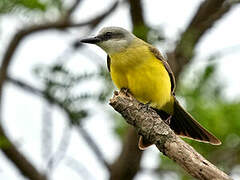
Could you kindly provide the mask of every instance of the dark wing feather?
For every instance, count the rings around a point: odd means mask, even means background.
[[[163,64],[167,71],[170,77],[171,85],[171,91],[174,96],[175,88],[175,78],[173,73],[169,65],[165,59],[163,57],[159,51],[155,47],[151,46],[149,48],[151,52],[155,55],[156,58],[163,62]]]
[[[222,142],[207,130],[198,122],[187,112],[186,112],[176,99],[175,97],[174,104],[174,113],[172,117],[171,116],[170,128],[174,130],[175,133],[181,136],[185,137],[199,141],[205,142],[206,143],[210,143],[214,145],[220,145],[221,143]]]
[[[108,54],[107,56],[107,67],[109,72],[111,72],[110,68],[111,62],[110,56]]]

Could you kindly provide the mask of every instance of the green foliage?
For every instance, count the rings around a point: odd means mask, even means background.
[[[144,25],[135,25],[133,31],[134,34],[138,37],[145,41],[147,41],[147,36],[150,29],[146,26]]]
[[[38,0],[19,0],[17,1],[15,0],[16,4],[19,5],[20,5],[28,9],[39,9],[37,10],[45,11],[46,9],[46,4],[45,4],[42,2]]]
[[[44,13],[48,10],[50,9],[54,9],[58,11],[59,13],[63,13],[64,11],[63,7],[62,2],[61,0],[48,0],[44,1],[40,0],[1,0],[0,3],[0,15],[3,14],[16,13],[14,14],[25,15],[27,11],[28,12],[40,13],[38,12]],[[29,16],[32,17],[34,16]],[[39,17],[39,14],[38,15]]]
[[[159,42],[164,42],[166,40],[165,37],[164,33],[161,27],[156,27],[152,28],[150,27],[151,29],[149,30],[147,38],[149,43],[152,44],[157,43],[155,42],[161,43]]]
[[[42,2],[43,1],[35,0],[1,0],[0,3],[0,14],[8,13],[11,12],[15,11],[19,9],[34,10],[36,10],[45,11],[47,7],[47,4]]]
[[[121,115],[117,114],[114,112],[112,115],[112,116],[114,120],[114,130],[116,134],[121,140],[123,140],[127,132],[128,128],[129,125],[126,123]]]
[[[1,136],[0,137],[0,149],[7,148],[10,144],[10,143],[5,137]]]
[[[58,104],[63,108],[64,108],[68,115],[70,120],[71,120],[70,124],[75,125],[80,125],[82,119],[86,118],[89,114],[90,109],[84,108],[84,104],[89,100],[94,100],[100,103],[105,103],[113,89],[112,83],[110,81],[109,73],[106,73],[106,68],[101,67],[99,72],[93,73],[74,74],[69,71],[64,64],[53,64],[55,65],[46,66],[40,65],[35,69],[35,73],[45,86],[44,91],[46,96],[50,101]],[[81,89],[78,88],[81,84],[93,79],[99,79],[104,80],[105,86],[101,89],[99,93],[91,93],[85,92]],[[74,92],[76,88],[78,89],[76,93]]]
[[[222,96],[222,92],[224,88],[223,81],[219,81],[216,77],[216,64],[211,63],[205,68],[203,72],[196,75],[197,79],[192,80],[192,79],[185,82],[180,82],[177,91],[177,95],[183,98],[188,111],[205,127],[218,137],[222,142],[222,146],[215,146],[186,139],[187,142],[192,145],[195,149],[209,160],[214,164],[223,169],[224,171],[229,173],[233,167],[240,163],[240,112],[240,102],[234,101],[228,101]],[[168,167],[168,169],[177,172],[182,179],[193,179],[189,176],[186,173],[176,167],[177,165],[170,160],[162,156],[161,157],[162,161],[159,168]],[[183,75],[188,73],[186,71]]]

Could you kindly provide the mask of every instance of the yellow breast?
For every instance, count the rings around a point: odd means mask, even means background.
[[[143,103],[150,103],[151,106],[155,108],[166,110],[167,112],[171,112],[173,110],[166,105],[172,101],[171,92],[171,84],[169,75],[162,62],[153,55],[148,46],[144,45],[140,46],[132,45],[123,52],[117,53],[110,55],[111,61],[111,76],[114,83],[119,89],[124,88],[128,88],[133,95],[138,100]]]

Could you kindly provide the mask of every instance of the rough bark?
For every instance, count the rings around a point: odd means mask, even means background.
[[[133,128],[129,128],[127,132],[127,134],[123,142],[123,144],[121,152],[118,157],[115,161],[111,166],[110,179],[113,180],[132,180],[138,172],[139,170],[143,152],[139,150],[136,144],[138,143],[138,136],[136,132]],[[147,40],[147,36],[148,28],[146,25],[143,13],[142,1],[140,0],[128,0],[129,5],[130,15],[133,27],[133,33],[142,39],[146,41]]]
[[[230,177],[208,161],[202,156],[194,150],[191,146],[186,143],[173,132],[168,125],[164,123],[154,110],[143,104],[138,102],[132,95],[124,91],[120,91],[119,93],[116,92],[114,96],[110,101],[110,105],[117,111],[125,118],[126,122],[134,126],[137,130],[137,131],[151,142],[154,143],[159,150],[160,151],[178,164],[184,169],[192,176],[198,179],[203,180],[230,180]]]
[[[219,20],[224,15],[233,7],[234,3],[227,3],[223,5],[226,0],[204,0],[201,4],[184,32],[182,34],[174,50],[168,53],[168,61],[175,75],[176,79],[178,79],[178,77],[185,65],[189,63],[193,57],[195,47],[199,41],[206,33],[210,29],[214,26],[215,22]],[[122,161],[123,158],[126,151],[130,149],[131,144],[129,143],[126,144],[125,142],[131,142],[136,145],[138,137],[137,135],[128,136],[129,141],[124,141],[122,151],[112,166],[111,171],[110,178],[115,177],[118,178],[115,180],[127,180],[126,177],[130,180],[135,176],[126,176],[130,173],[133,175],[134,173],[137,174],[137,168],[133,168],[132,171],[126,169],[122,171],[119,167],[125,167],[133,161],[136,161],[132,158],[131,158],[126,161]],[[144,9],[141,0],[128,0],[130,8],[131,19],[133,26],[133,31],[137,36],[146,41],[147,37],[148,28],[145,21],[143,14]],[[132,151],[129,151],[129,157],[131,157],[139,158],[139,164],[143,153],[137,153],[138,149],[136,147],[136,152]],[[198,30],[198,33],[191,34],[196,30]],[[192,35],[196,36],[192,39],[189,39]],[[188,57],[186,54],[186,49],[188,49]],[[199,28],[202,24],[204,27]],[[117,166],[118,163],[122,165]],[[132,134],[129,131],[128,134]],[[115,174],[119,175],[116,177]]]

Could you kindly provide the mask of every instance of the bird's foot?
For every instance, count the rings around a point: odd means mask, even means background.
[[[121,88],[120,91],[121,91],[128,96],[130,94],[131,94],[129,89],[127,88]]]
[[[149,110],[151,109],[150,103],[151,105],[151,101],[150,101],[147,103],[143,105],[148,109],[146,110]]]
[[[170,126],[170,122],[171,122],[172,115],[170,115],[167,119],[163,120],[168,126]]]
[[[124,87],[119,90],[122,91],[126,93],[129,93],[131,91],[127,88]]]

